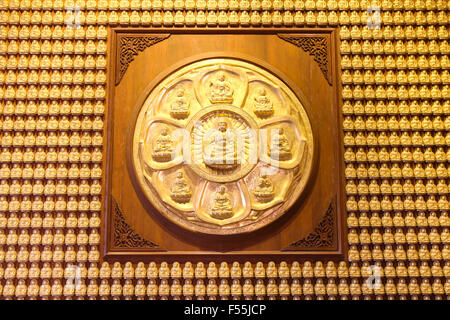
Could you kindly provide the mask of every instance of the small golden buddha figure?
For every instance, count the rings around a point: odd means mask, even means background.
[[[162,162],[166,162],[171,160],[172,158],[173,147],[171,138],[169,135],[167,128],[163,128],[160,133],[160,134],[156,140],[156,142],[153,149],[152,156],[155,161]]]
[[[278,287],[275,281],[275,279],[269,279],[269,281],[267,285],[267,295],[268,295],[270,300],[275,300],[279,292]]]
[[[190,279],[194,277],[194,269],[191,262],[190,263],[189,261],[185,263],[183,270],[183,278],[186,279]]]
[[[257,91],[257,95],[255,95],[254,100],[254,105],[253,109],[255,114],[259,117],[261,118],[265,118],[269,117],[273,115],[274,111],[273,105],[269,98],[265,89],[261,87]]]
[[[327,263],[325,273],[326,271],[326,277],[329,278],[333,278],[337,277],[337,271],[335,265],[333,261],[328,261]]]
[[[208,296],[210,301],[211,300],[216,300],[216,296],[218,293],[219,289],[214,279],[210,279],[206,287],[206,293]]]
[[[20,279],[18,283],[17,282],[16,290],[15,294],[17,298],[17,300],[24,300],[27,294],[27,286],[24,279]]]
[[[222,262],[220,265],[219,270],[219,277],[222,278],[228,278],[230,274],[230,271],[227,263],[226,262]]]
[[[361,276],[361,271],[359,267],[357,262],[352,262],[349,268],[349,274],[351,278],[357,278]]]
[[[417,279],[413,278],[412,278],[409,285],[408,286],[409,293],[412,295],[419,295],[420,293],[420,288],[417,282]],[[412,298],[414,298],[413,296]]]
[[[431,270],[427,262],[423,261],[420,266],[419,270],[421,278],[422,277],[431,277]]]
[[[174,279],[170,288],[170,294],[173,298],[175,300],[179,300],[182,293],[183,288],[182,287],[179,280],[178,279]]]
[[[419,249],[418,253],[419,259],[424,260],[429,260],[431,259],[430,252],[428,249],[426,244],[422,244],[419,248]],[[439,253],[439,250],[438,251]]]
[[[204,162],[207,166],[218,169],[230,169],[234,168],[239,164],[236,146],[236,137],[230,128],[231,126],[228,119],[223,118],[218,120],[218,128],[212,134],[207,147],[203,155]]]
[[[443,271],[440,265],[440,262],[438,261],[434,261],[432,264],[431,270],[433,277],[443,277],[444,275]]]
[[[176,279],[181,278],[182,274],[182,270],[180,265],[178,261],[177,263],[176,260],[172,265],[172,267],[170,271],[170,276],[172,279]]]
[[[210,262],[206,271],[206,274],[208,278],[213,279],[218,277],[218,271],[214,262]]]
[[[198,278],[205,278],[206,276],[206,270],[203,263],[202,262],[198,262],[195,269],[195,277]]]
[[[268,151],[270,157],[275,160],[283,161],[290,160],[292,156],[291,148],[287,137],[284,132],[284,128],[279,128],[275,134],[272,138],[270,143],[270,147]]]
[[[436,227],[443,226],[440,222],[437,216],[436,217],[436,212],[432,211],[429,215],[427,219],[428,221],[428,225],[431,227]]]
[[[5,300],[11,300],[14,295],[14,293],[16,290],[16,288],[12,279],[7,279],[3,288],[3,295],[5,298]]]
[[[312,265],[310,261],[305,261],[305,262],[302,269],[302,273],[304,278],[313,278],[314,276]]]
[[[172,103],[170,109],[170,113],[173,118],[179,119],[183,119],[187,118],[190,112],[189,109],[189,102],[185,96],[185,93],[183,89],[179,89],[176,94],[176,97]]]
[[[448,216],[447,212],[442,212],[438,220],[440,226],[445,227],[449,227],[450,225],[450,220]]]
[[[123,288],[121,284],[119,279],[114,279],[112,284],[111,287],[111,296],[112,296],[114,300],[119,300],[121,295],[122,295],[122,290]]]
[[[368,245],[363,245],[360,252],[360,256],[362,261],[368,261],[372,260],[372,254],[371,250],[370,250]]]
[[[401,212],[396,212],[394,215],[394,219],[393,217],[392,221],[394,225],[394,226],[399,227],[403,227],[405,224],[403,217]]]
[[[314,276],[317,278],[321,278],[325,277],[325,270],[321,261],[317,261],[314,267]]]
[[[102,279],[99,288],[99,294],[102,300],[107,300],[110,293],[110,287],[108,282],[106,279]]]
[[[230,82],[228,81],[224,72],[218,72],[218,73],[214,80],[211,81],[209,85],[209,98],[212,103],[232,103],[233,99],[233,95],[234,91]]]
[[[219,294],[222,300],[226,300],[230,294],[231,290],[226,279],[222,279],[219,286]]]
[[[199,279],[201,280],[197,280],[194,289],[195,295],[197,300],[204,300],[204,297],[206,293],[206,288],[204,284],[203,280]]]
[[[372,257],[373,260],[378,261],[383,260],[383,253],[379,245],[375,245],[371,251]]]
[[[241,295],[242,295],[242,287],[240,283],[239,279],[234,279],[231,286],[231,294],[233,298],[233,300],[239,300]]]
[[[244,266],[242,272],[244,278],[253,278],[254,274],[253,272],[253,268],[251,262],[248,262],[248,261],[244,263]]]
[[[255,273],[255,278],[265,278],[265,270],[264,266],[262,262],[258,262],[256,265],[254,275]]]
[[[90,301],[91,300],[96,300],[99,293],[99,287],[96,280],[92,279],[89,282],[87,289],[87,295]],[[136,295],[138,296],[137,292]],[[139,301],[139,298],[138,299]]]
[[[267,278],[277,278],[277,269],[275,263],[272,261],[270,261],[267,266],[266,274]]]
[[[358,235],[356,231],[356,229],[350,229],[350,230],[347,237],[348,239],[349,244],[357,244],[359,243],[359,239]]]
[[[170,195],[172,199],[176,202],[181,204],[189,202],[191,198],[192,194],[191,190],[186,180],[183,176],[183,172],[182,171],[178,171],[176,175],[176,177],[175,181],[172,186]]]
[[[123,271],[123,278],[126,279],[130,279],[134,278],[134,270],[133,266],[131,262],[126,262]]]
[[[350,261],[356,261],[360,260],[360,257],[359,252],[356,246],[355,245],[351,245],[348,251],[348,256]]]
[[[294,261],[291,266],[290,270],[290,274],[291,278],[296,279],[301,277],[302,271],[300,265],[298,261]]]
[[[242,288],[243,292],[243,293],[245,300],[251,300],[255,292],[254,287],[250,279],[246,279]]]
[[[118,279],[122,277],[123,271],[120,262],[115,262],[111,271],[111,277],[114,279]]]
[[[166,263],[165,261],[161,263],[158,273],[159,278],[162,279],[166,279],[170,277],[170,271],[167,261]]]
[[[50,295],[51,289],[48,279],[44,279],[42,282],[42,283],[39,290],[39,296],[40,296],[42,300],[47,300],[49,295]]]
[[[170,286],[167,279],[162,279],[158,288],[158,292],[162,300],[167,300],[170,293]]]
[[[442,284],[440,279],[439,278],[435,278],[437,279],[434,279],[432,286],[433,293],[436,295],[440,295],[444,294],[444,288]]]
[[[443,250],[442,254],[438,244],[433,244],[430,250],[430,255],[429,255],[432,260],[440,260],[443,258],[443,254],[445,257],[445,251]]]
[[[342,300],[346,300],[348,299],[347,296],[350,292],[346,279],[340,279],[338,287],[339,296],[340,295]]]
[[[30,300],[35,300],[39,293],[39,287],[38,283],[36,279],[31,279],[27,289],[27,295]]]
[[[239,263],[235,261],[236,262],[233,262],[231,269],[231,277],[234,278],[240,278],[242,273]]]
[[[264,174],[261,174],[258,181],[256,188],[253,192],[254,196],[256,197],[259,202],[264,202],[262,203],[270,202],[274,197],[274,189],[273,184],[269,178]]]
[[[233,213],[232,201],[229,195],[226,191],[226,187],[222,185],[218,189],[215,194],[214,203],[210,213],[211,217],[215,218],[216,219],[226,219],[232,217]]]
[[[302,290],[306,300],[311,300],[314,293],[314,287],[312,283],[311,279],[307,278],[309,279],[305,279],[304,281]]]
[[[359,185],[358,184],[358,188],[355,184],[354,180],[349,180],[346,185],[346,190],[347,194],[351,195],[355,195],[357,194],[359,189]],[[364,188],[363,191],[366,191]],[[366,184],[365,186],[367,186]]]
[[[156,297],[158,293],[158,286],[156,283],[155,279],[150,279],[146,289],[146,293],[147,295],[150,300],[155,300]]]
[[[284,261],[282,261],[278,269],[278,275],[279,277],[284,279],[285,278],[289,278],[290,274],[289,273],[289,268],[286,262]]]

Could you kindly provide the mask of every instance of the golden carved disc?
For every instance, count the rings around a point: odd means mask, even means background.
[[[291,89],[277,76],[253,64],[235,59],[216,58],[198,61],[187,65],[175,71],[161,81],[150,93],[138,114],[133,137],[133,164],[139,184],[145,194],[158,211],[173,222],[187,229],[203,233],[224,235],[249,232],[267,225],[282,215],[298,198],[304,189],[311,171],[313,155],[313,138],[311,126],[303,105]]]

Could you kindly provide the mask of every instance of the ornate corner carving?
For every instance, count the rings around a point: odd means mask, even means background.
[[[335,227],[336,205],[336,199],[333,199],[330,203],[328,208],[319,224],[314,228],[314,230],[305,237],[285,247],[282,251],[290,251],[309,250],[318,248],[322,249],[326,248],[330,248],[334,245]]]
[[[168,38],[171,34],[155,34],[151,35],[118,36],[118,48],[119,60],[118,58],[119,66],[118,64],[119,69],[116,73],[116,85],[119,84],[129,65],[133,61],[135,56],[147,48]]]
[[[153,251],[166,251],[157,244],[145,239],[134,231],[126,221],[124,216],[116,200],[111,196],[112,205],[113,223],[113,246],[116,248],[120,248],[149,249]]]
[[[327,36],[315,35],[314,36],[298,34],[278,34],[278,37],[299,47],[309,54],[314,57],[314,61],[317,62],[325,78],[330,85],[332,85],[331,68],[329,56],[329,39]]]

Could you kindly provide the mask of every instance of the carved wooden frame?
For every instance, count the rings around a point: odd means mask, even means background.
[[[109,82],[107,102],[108,106],[108,116],[106,126],[106,147],[104,151],[104,162],[102,226],[102,249],[104,259],[114,261],[141,261],[143,257],[150,256],[153,261],[168,260],[174,258],[178,261],[202,261],[205,257],[215,262],[232,257],[238,259],[242,257],[250,261],[271,261],[275,256],[287,261],[325,257],[329,260],[339,261],[346,258],[348,246],[346,239],[347,233],[344,195],[344,167],[342,158],[340,162],[339,182],[338,194],[331,201],[320,222],[310,234],[290,244],[279,251],[241,252],[228,253],[191,251],[175,252],[169,251],[137,234],[128,224],[118,204],[110,194],[110,159],[112,151],[112,126],[109,122],[112,110],[111,105],[115,88],[120,82],[130,64],[139,53],[151,46],[168,38],[173,34],[193,34],[197,33],[206,34],[232,33],[243,34],[272,34],[300,48],[311,56],[318,65],[329,85],[336,88],[334,97],[337,107],[341,108],[341,98],[340,71],[339,38],[335,28],[300,28],[246,28],[232,29],[222,28],[208,29],[188,28],[178,29],[164,28],[154,29],[132,28],[110,28],[109,41]],[[338,112],[338,134],[342,135],[341,129],[342,115]],[[343,150],[343,142],[339,136],[340,151]]]

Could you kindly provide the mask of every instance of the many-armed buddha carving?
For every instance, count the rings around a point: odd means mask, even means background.
[[[302,193],[308,180],[312,165],[314,144],[311,126],[305,110],[297,95],[277,76],[251,63],[235,59],[203,59],[187,65],[173,72],[153,88],[141,108],[135,124],[132,149],[133,168],[140,186],[149,200],[158,211],[173,222],[192,231],[214,234],[233,234],[247,232],[258,229],[283,215]]]

